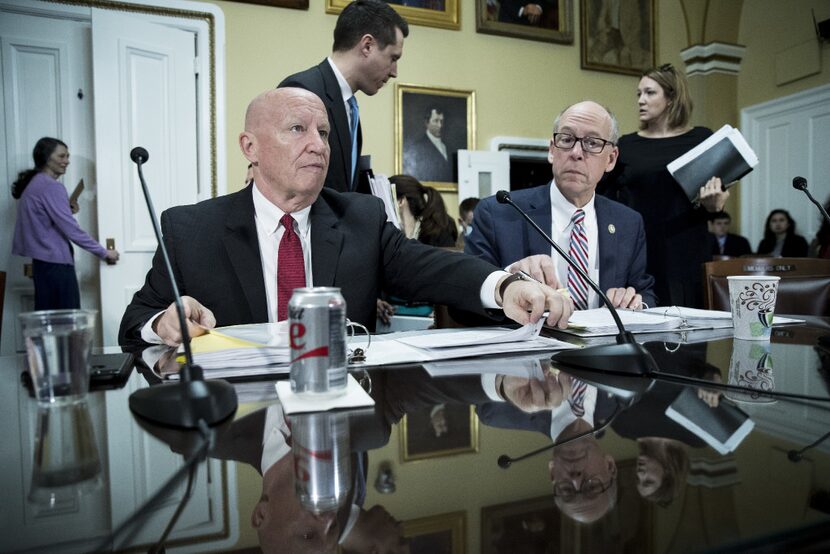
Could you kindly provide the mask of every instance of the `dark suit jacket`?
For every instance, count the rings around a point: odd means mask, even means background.
[[[498,268],[474,258],[424,245],[406,237],[387,221],[382,201],[370,195],[337,192],[324,188],[310,211],[313,285],[340,287],[347,304],[347,318],[374,329],[376,302],[381,288],[402,298],[457,306],[483,315],[479,289],[486,276]],[[255,223],[251,185],[242,191],[196,204],[171,208],[162,214],[161,225],[180,293],[191,296],[213,311],[220,326],[268,321],[266,295]],[[143,288],[135,294],[122,319],[119,340],[121,345],[141,345],[140,329],[152,315],[166,308],[173,300],[171,286],[165,272],[161,254],[157,251]]]
[[[786,237],[781,252],[781,257],[806,257],[808,254],[808,245],[804,236],[792,234]],[[757,252],[759,256],[767,255],[771,253],[775,246],[775,240],[773,237],[773,241],[769,241],[762,239],[759,244]]]
[[[747,239],[742,236],[729,233],[726,237],[723,252],[720,252],[719,244],[716,235],[710,233],[709,237],[711,252],[712,256],[723,255],[733,257],[738,257],[752,253],[751,247]]]
[[[598,228],[599,285],[603,292],[613,287],[633,287],[649,306],[657,306],[653,290],[654,278],[646,273],[646,243],[642,218],[638,213],[612,200],[596,195],[595,200]],[[494,197],[487,197],[480,202],[475,211],[473,232],[465,241],[465,252],[503,268],[514,262],[531,255],[550,254],[551,247],[511,206],[498,203]],[[512,200],[521,208],[547,233],[551,227],[551,205],[549,188],[552,184],[511,192]],[[614,225],[615,232],[611,233],[608,227]]]
[[[404,152],[403,173],[413,176],[422,181],[453,182],[452,156],[448,146],[448,159],[444,158],[425,133],[423,136],[414,142],[408,152]]]
[[[298,87],[311,91],[321,98],[326,108],[331,129],[329,141],[331,152],[328,172],[325,183],[325,187],[344,192],[357,190],[358,183],[351,165],[351,157],[352,145],[348,117],[337,79],[328,61],[324,59],[320,64],[307,70],[287,77],[277,87]],[[358,159],[360,156],[362,145],[362,126],[358,124]]]

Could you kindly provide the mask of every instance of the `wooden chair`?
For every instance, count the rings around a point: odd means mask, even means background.
[[[742,257],[704,263],[704,290],[705,306],[709,309],[730,310],[727,275],[773,275],[781,277],[775,311],[782,314],[830,316],[830,260],[813,258],[795,258]]]

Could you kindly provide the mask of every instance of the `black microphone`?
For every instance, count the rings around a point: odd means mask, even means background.
[[[830,225],[830,216],[823,206],[817,201],[816,201],[807,188],[807,180],[803,177],[797,176],[793,178],[792,184],[793,188],[803,191],[811,202],[816,205],[825,221]]]
[[[822,436],[812,443],[803,448],[799,450],[789,450],[787,453],[787,457],[789,461],[794,462],[799,462],[803,457],[804,452],[813,448],[830,437],[830,431]]]
[[[557,244],[519,207],[513,202],[508,191],[497,191],[496,198],[499,203],[510,205],[537,231],[598,295],[609,310],[619,330],[616,340],[617,344],[593,346],[577,349],[560,351],[552,355],[551,359],[553,363],[565,371],[573,370],[588,370],[608,372],[625,375],[645,375],[658,370],[658,366],[649,352],[638,343],[630,332],[626,331],[617,311],[599,287],[577,263]]]
[[[234,387],[225,381],[204,381],[201,367],[193,364],[189,333],[187,328],[184,308],[146,182],[143,175],[142,166],[149,158],[147,150],[141,147],[135,147],[130,153],[131,159],[136,163],[139,177],[148,211],[159,246],[174,297],[180,326],[185,357],[185,361],[179,372],[180,382],[164,384],[138,390],[131,394],[129,401],[130,408],[135,414],[157,423],[179,427],[192,428],[198,427],[200,421],[213,425],[227,418],[237,410],[237,399]]]

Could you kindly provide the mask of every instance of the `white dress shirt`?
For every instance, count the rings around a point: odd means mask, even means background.
[[[440,138],[434,136],[427,130],[426,135],[427,137],[443,157],[446,161],[448,159],[446,146]]]
[[[350,86],[331,58],[329,56],[327,60],[333,71],[338,83],[341,93],[342,98],[349,123],[349,129],[351,129],[352,123],[352,111],[348,101],[354,94]]]
[[[555,183],[551,183],[550,189],[551,207],[551,237],[567,254],[569,250],[572,227],[571,219],[578,208],[569,202],[563,195]],[[598,227],[595,208],[595,195],[582,209],[585,213],[584,225],[588,242],[588,273],[592,280],[599,283],[598,232]],[[551,255],[561,287],[567,287],[568,277],[568,263],[551,247]],[[589,286],[588,293],[588,308],[599,308],[600,302],[598,295]]]

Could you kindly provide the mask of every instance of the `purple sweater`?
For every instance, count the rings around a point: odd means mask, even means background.
[[[106,249],[102,246],[80,227],[71,212],[68,195],[63,185],[45,173],[41,172],[34,176],[17,202],[17,215],[12,250],[13,254],[48,262],[75,265],[68,240],[73,242],[82,248],[103,259],[106,255]]]

